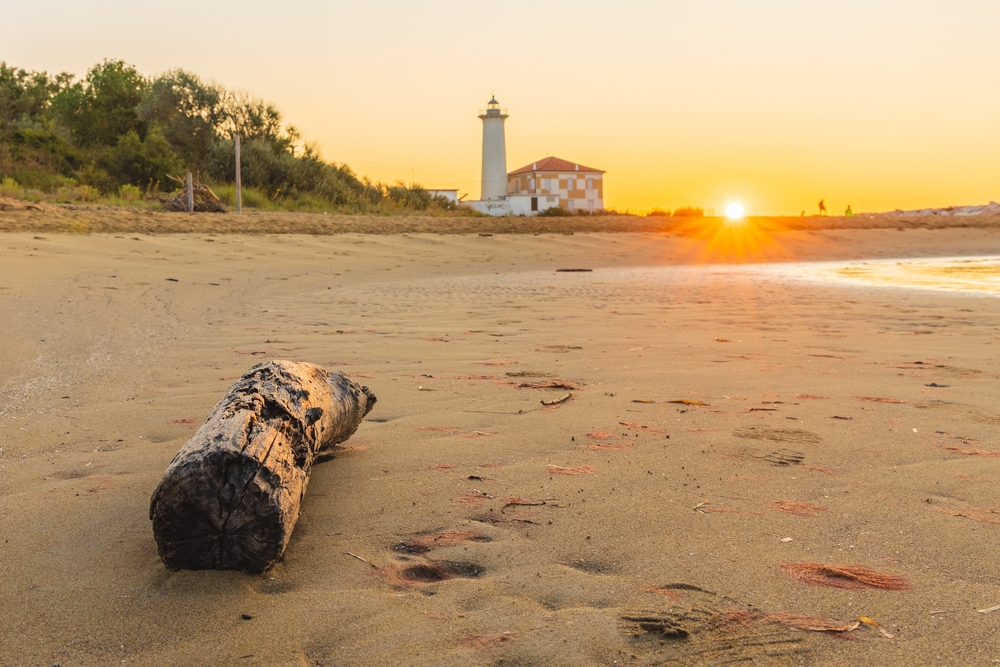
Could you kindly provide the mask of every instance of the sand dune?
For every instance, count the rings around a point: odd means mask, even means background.
[[[977,612],[1000,604],[998,406],[1000,300],[990,296],[799,280],[731,264],[1000,254],[995,221],[958,229],[787,229],[796,220],[764,221],[736,236],[721,226],[663,228],[655,218],[516,220],[271,216],[0,212],[0,327],[0,524],[3,534],[0,665],[708,665],[752,659],[755,664],[874,665],[987,664],[996,658],[1000,613]],[[148,515],[149,494],[173,456],[241,372],[263,359],[305,360],[350,373],[372,388],[380,402],[334,459],[314,468],[299,522],[283,562],[267,573],[169,571],[157,558]]]

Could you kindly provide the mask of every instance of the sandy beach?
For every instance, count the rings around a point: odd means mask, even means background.
[[[997,220],[971,220],[950,228],[933,222],[849,219],[757,220],[740,232],[716,222],[599,218],[485,221],[472,218],[349,218],[334,223],[306,215],[230,216],[17,211],[0,213],[0,562],[0,665],[720,665],[990,665],[1000,660],[1000,612],[981,613],[1000,604],[1000,441],[1000,327],[995,261],[977,264],[978,282],[937,290],[895,284],[890,260],[1000,256]],[[314,467],[299,521],[282,563],[265,574],[168,570],[158,558],[148,514],[150,493],[174,455],[242,372],[268,358],[307,361],[349,373],[375,391],[379,403],[335,458]]]

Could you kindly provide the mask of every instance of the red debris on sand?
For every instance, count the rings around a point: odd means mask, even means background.
[[[475,491],[463,495],[455,499],[457,502],[471,504],[477,504],[489,499],[494,498],[483,492]]]
[[[809,503],[784,500],[779,500],[771,502],[771,507],[777,511],[800,516],[815,516],[825,511],[825,509]]]
[[[587,449],[590,451],[604,451],[608,452],[617,451],[625,451],[634,449],[634,446],[629,444],[596,443],[588,446]]]
[[[995,525],[1000,525],[1000,511],[987,508],[968,508],[964,510],[953,510],[937,507],[938,511],[952,516],[956,516],[969,519],[981,523]]]
[[[1000,458],[1000,451],[970,450],[964,450],[956,447],[948,446],[940,446],[940,448],[955,454],[971,456],[978,456]]]
[[[832,566],[806,562],[780,565],[791,576],[805,583],[823,586],[845,589],[858,589],[866,587],[898,591],[909,590],[912,585],[903,577],[880,573],[862,565],[854,565]]]
[[[829,469],[817,466],[805,465],[800,465],[796,467],[799,469],[821,472],[828,475],[836,475],[837,473]]]
[[[580,390],[578,386],[566,381],[552,380],[554,381],[526,382],[520,383],[515,386],[520,389],[527,389],[556,388],[570,390]]]
[[[636,423],[620,421],[619,424],[627,428],[635,430],[640,430],[646,432],[661,433],[664,431]]]
[[[484,533],[476,530],[461,530],[463,531],[433,532],[418,533],[399,543],[405,551],[417,554],[423,554],[438,548],[454,546],[466,541],[481,542],[490,541],[490,537]]]
[[[683,591],[673,588],[664,588],[656,586],[651,586],[645,590],[649,592],[667,596],[672,600],[678,600],[682,598],[684,594]]]

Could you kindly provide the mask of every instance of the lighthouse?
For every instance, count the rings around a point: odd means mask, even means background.
[[[506,197],[508,193],[504,123],[508,115],[502,110],[494,97],[489,102],[487,108],[479,117],[483,122],[482,183],[480,200],[484,201],[501,199]]]

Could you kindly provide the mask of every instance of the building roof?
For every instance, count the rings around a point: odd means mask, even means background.
[[[511,172],[507,175],[510,176],[542,171],[567,172],[571,172],[576,171],[580,172],[605,173],[605,171],[588,167],[567,161],[557,157],[547,157],[543,159]]]

